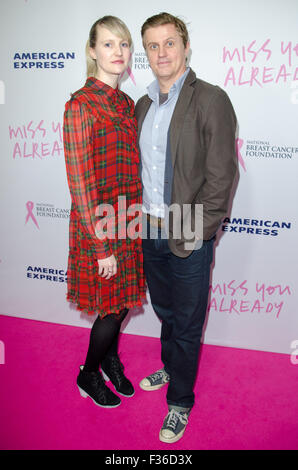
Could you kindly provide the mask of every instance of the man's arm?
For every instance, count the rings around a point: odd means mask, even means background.
[[[223,90],[218,89],[215,94],[208,107],[204,133],[207,152],[204,175],[205,177],[205,182],[199,194],[199,203],[203,204],[204,215],[203,216],[203,238],[206,240],[212,238],[215,234],[223,218],[227,211],[232,187],[236,175],[238,170],[235,141],[236,133],[236,124],[237,122],[234,110],[227,94]]]

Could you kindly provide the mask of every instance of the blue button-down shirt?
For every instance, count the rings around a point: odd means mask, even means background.
[[[152,101],[152,103],[147,113],[143,123],[139,144],[141,153],[142,165],[143,199],[143,211],[157,217],[164,217],[164,179],[167,141],[167,136],[170,123],[179,95],[185,79],[189,71],[189,67],[185,72],[172,86],[168,94],[167,100],[160,105],[159,100],[160,88],[157,80],[152,83],[147,89],[148,95]]]

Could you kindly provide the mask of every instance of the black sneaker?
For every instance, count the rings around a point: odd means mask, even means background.
[[[186,426],[188,422],[188,412],[184,411],[179,411],[173,408],[169,410],[169,411],[165,419],[162,427],[159,434],[159,439],[163,442],[168,443],[172,443],[176,442],[183,436]]]
[[[85,398],[88,396],[92,399],[95,404],[101,407],[108,408],[114,408],[120,405],[121,401],[119,397],[112,392],[105,384],[105,382],[100,372],[85,372],[83,366],[80,366],[80,372],[77,378],[77,383],[81,396]]]
[[[128,397],[133,396],[135,392],[132,384],[125,376],[123,371],[124,367],[120,361],[119,356],[112,356],[105,358],[102,362],[101,367],[103,374],[104,379],[107,381],[111,380],[111,381],[114,386],[116,391],[122,395]]]

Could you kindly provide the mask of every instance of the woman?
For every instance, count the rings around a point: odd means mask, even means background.
[[[121,324],[130,307],[141,305],[141,300],[145,295],[145,285],[140,237],[134,240],[123,234],[123,220],[114,224],[115,234],[99,225],[99,215],[106,215],[102,207],[112,207],[117,219],[120,219],[121,203],[125,197],[126,206],[141,203],[141,183],[138,176],[139,159],[136,140],[137,126],[135,118],[133,101],[118,88],[118,80],[127,68],[130,57],[131,36],[125,24],[114,16],[105,16],[94,23],[90,31],[86,52],[87,56],[87,80],[83,88],[74,93],[66,105],[64,117],[64,144],[67,175],[72,201],[70,228],[67,299],[76,304],[78,309],[91,314],[98,314],[91,330],[89,348],[84,366],[80,367],[77,383],[82,396],[89,396],[97,405],[108,408],[120,405],[120,398],[107,387],[100,371],[100,365],[106,379],[110,379],[117,391],[124,396],[131,396],[135,393],[131,382],[125,377],[118,353],[118,338]],[[125,219],[124,230],[129,221]]]

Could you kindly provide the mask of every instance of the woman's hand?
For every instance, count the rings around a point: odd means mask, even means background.
[[[117,263],[116,259],[114,255],[109,256],[111,257],[96,260],[98,261],[99,270],[98,272],[99,276],[106,278],[104,279],[109,279],[114,275],[117,273]]]

